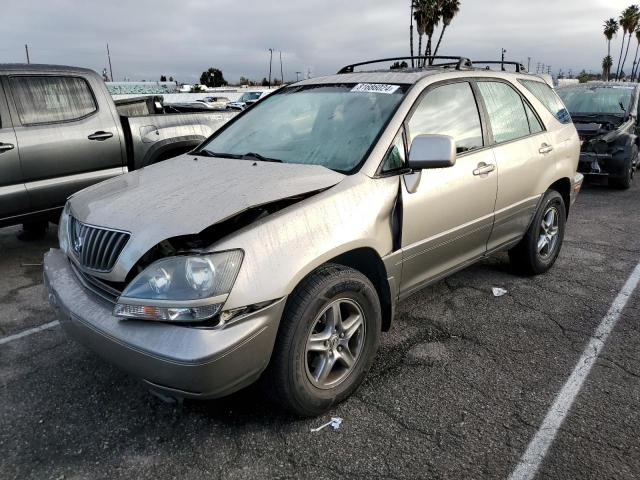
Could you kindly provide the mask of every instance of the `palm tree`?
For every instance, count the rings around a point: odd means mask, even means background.
[[[616,75],[616,81],[620,78],[621,73],[624,68],[624,64],[627,56],[626,54],[623,62],[622,57],[624,50],[626,35],[629,34],[629,40],[627,44],[627,55],[631,39],[631,35],[637,28],[640,17],[640,8],[636,5],[632,5],[623,10],[619,20],[620,25],[623,29],[623,40]]]
[[[628,27],[629,38],[627,44],[626,50],[622,64],[621,71],[623,70],[625,65],[631,43],[632,35],[637,29],[640,23],[640,7],[637,5],[633,5],[627,8],[630,10],[629,16]]]
[[[425,32],[425,24],[426,18],[424,14],[425,6],[427,4],[427,0],[413,0],[413,15],[416,22],[416,27],[418,35],[418,55],[422,55],[422,38]],[[420,60],[418,60],[418,67],[422,66]]]
[[[640,47],[640,29],[636,29],[635,34],[637,42],[636,50],[635,52],[632,70],[631,80],[633,83],[636,73],[637,73],[638,59],[638,55]]]
[[[414,55],[414,51],[413,30],[413,24],[414,0],[411,0],[410,3],[411,4],[410,11],[410,54],[412,58]],[[411,58],[411,64],[413,68],[414,66],[414,60],[415,59]]]
[[[441,17],[440,8],[441,0],[427,0],[426,4],[426,8],[424,12],[425,18],[425,34],[428,40],[425,49],[425,56],[432,56],[432,39],[435,29],[438,25]],[[429,62],[430,66],[433,62],[430,58]]]
[[[450,25],[453,19],[459,11],[460,7],[460,0],[442,0],[441,7],[441,13],[443,22],[443,26],[435,49],[433,55],[436,56],[438,52],[445,31]]]
[[[613,63],[613,58],[609,55],[603,59],[602,65],[603,73],[603,78],[608,80],[610,75],[610,71]]]

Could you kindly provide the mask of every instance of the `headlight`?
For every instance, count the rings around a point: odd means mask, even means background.
[[[69,244],[69,203],[67,202],[63,210],[59,221],[58,230],[58,234],[59,246],[62,251],[66,254],[68,250]]]
[[[189,322],[205,320],[215,316],[221,308],[234,283],[242,262],[243,254],[241,250],[228,251],[205,255],[176,256],[159,260],[150,265],[129,284],[120,297],[114,310],[114,314],[122,317],[181,322]]]

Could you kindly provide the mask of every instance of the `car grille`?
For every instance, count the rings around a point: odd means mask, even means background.
[[[111,270],[131,235],[129,233],[100,227],[91,226],[83,223],[70,216],[69,234],[70,246],[73,253],[80,265],[84,268],[99,272],[107,272]]]

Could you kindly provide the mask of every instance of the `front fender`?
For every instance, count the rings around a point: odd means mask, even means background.
[[[391,216],[398,190],[398,177],[372,179],[363,174],[355,174],[334,187],[248,226],[213,245],[210,250],[244,249],[245,254],[243,264],[224,309],[231,309],[277,299],[289,295],[302,279],[322,264],[337,256],[358,248],[372,248],[382,258],[391,253],[393,246]]]

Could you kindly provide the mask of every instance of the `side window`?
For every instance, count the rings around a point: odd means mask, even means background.
[[[440,134],[452,136],[456,142],[457,153],[462,153],[483,147],[482,129],[477,105],[470,84],[466,82],[461,82],[437,87],[426,94],[421,101],[408,123],[411,142],[417,136],[423,134]]]
[[[75,77],[29,76],[16,76],[10,78],[11,91],[16,104],[21,123],[27,125],[75,120],[80,119],[98,110],[94,97],[86,80]]]
[[[523,102],[529,123],[530,133],[533,134],[539,133],[544,130],[540,122],[529,105],[525,102]]]
[[[528,80],[518,80],[528,90],[562,123],[566,124],[572,122],[571,117],[564,104],[557,94],[553,90],[549,85],[540,81]]]
[[[496,142],[500,143],[524,137],[530,135],[529,124],[522,99],[518,93],[511,87],[505,83],[497,82],[484,82],[477,82],[485,103],[489,117],[493,136]]]
[[[383,161],[382,168],[382,173],[400,169],[405,165],[405,149],[403,137],[403,131],[401,130],[396,136]]]

